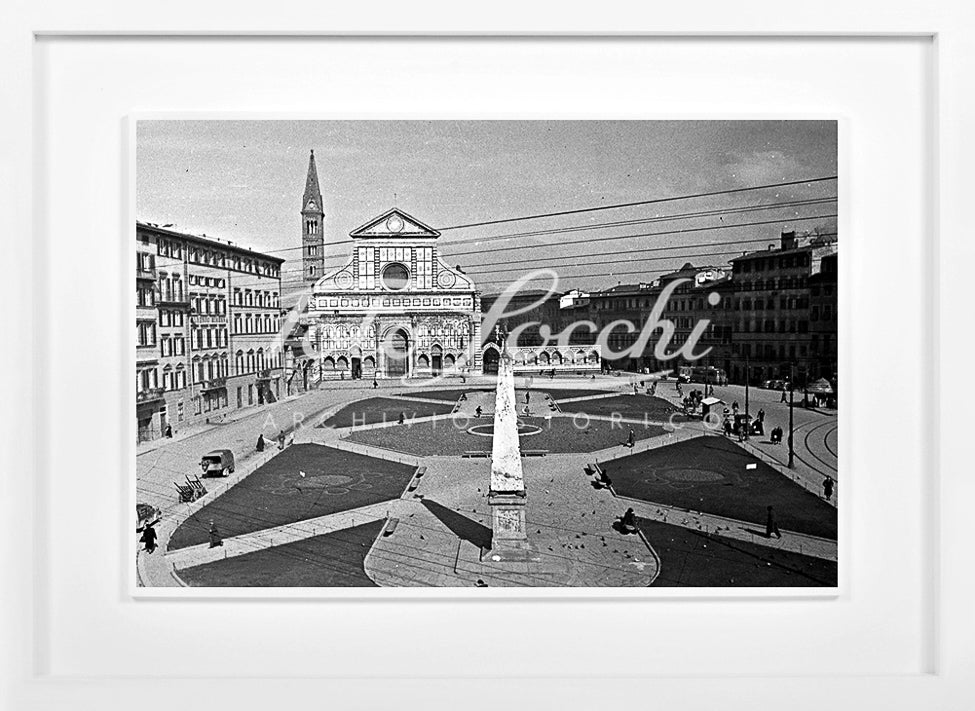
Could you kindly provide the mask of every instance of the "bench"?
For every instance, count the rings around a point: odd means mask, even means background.
[[[198,498],[206,495],[207,489],[198,477],[191,478],[187,475],[186,478],[187,483],[196,493]]]
[[[427,471],[427,467],[422,466],[417,468],[413,478],[410,483],[408,487],[408,491],[415,491],[420,481]]]
[[[481,451],[465,451],[462,457],[465,458],[487,458],[491,456],[491,452]]]
[[[594,477],[594,484],[599,488],[606,488],[610,486],[611,482],[597,462],[592,462],[589,466],[589,471]]]
[[[182,485],[178,483],[174,482],[174,485],[177,489],[180,502],[188,503],[194,501],[197,497],[196,491],[191,487]]]
[[[521,457],[543,457],[547,455],[551,450],[533,450],[521,449]]]
[[[383,532],[383,536],[387,537],[393,534],[398,526],[400,519],[398,518],[390,518]]]

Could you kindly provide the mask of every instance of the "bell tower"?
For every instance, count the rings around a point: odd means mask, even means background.
[[[305,188],[302,200],[301,212],[302,220],[302,245],[303,281],[307,283],[314,283],[324,274],[324,214],[322,197],[320,191],[316,163],[313,149],[311,150]]]

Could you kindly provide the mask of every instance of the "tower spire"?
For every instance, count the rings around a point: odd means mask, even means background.
[[[318,178],[317,168],[313,149],[311,148],[308,166],[302,209],[305,210],[309,207],[309,202],[313,201],[318,208],[322,208],[322,201]]]
[[[313,148],[310,152],[306,182],[301,209],[302,222],[303,278],[305,282],[312,283],[318,280],[322,276],[324,269],[324,210],[317,169]]]

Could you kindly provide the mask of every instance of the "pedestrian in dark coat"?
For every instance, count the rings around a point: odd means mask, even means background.
[[[209,534],[209,547],[212,548],[224,545],[221,537],[212,519],[210,523]]]
[[[165,429],[165,437],[170,438],[174,437],[173,436],[173,432],[172,428],[170,424],[167,424],[167,425]]]
[[[773,514],[773,508],[770,504],[767,508],[766,537],[769,538],[774,534],[780,539],[782,537]]]
[[[830,500],[833,493],[834,486],[834,482],[832,478],[827,475],[824,480],[823,483],[824,498],[828,501]]]
[[[635,438],[632,428],[629,431],[627,441],[627,446],[630,448],[634,448]]]
[[[259,453],[265,451],[266,444],[262,433],[260,433],[256,445],[256,449]]]
[[[144,543],[144,550],[149,553],[152,553],[156,547],[157,534],[152,524],[147,524],[144,529],[142,536],[140,540]]]
[[[283,429],[279,433],[277,440],[278,440],[278,446],[282,451],[285,447],[285,433]]]

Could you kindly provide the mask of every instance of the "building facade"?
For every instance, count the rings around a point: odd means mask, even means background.
[[[782,233],[779,244],[732,259],[734,291],[733,305],[734,315],[733,355],[735,362],[731,376],[733,381],[757,383],[774,379],[790,379],[799,384],[809,381],[819,366],[819,357],[812,352],[813,332],[811,328],[812,304],[811,288],[820,278],[823,260],[837,254],[836,235],[800,234],[790,231]],[[835,339],[835,320],[820,323],[817,329],[818,342]],[[828,299],[829,312],[835,313],[836,295],[835,288]],[[823,332],[824,325],[831,333]]]
[[[426,377],[447,373],[481,372],[481,298],[472,279],[459,269],[451,268],[441,261],[437,244],[440,233],[395,207],[349,233],[353,243],[350,256],[344,265],[327,273],[315,283],[301,323],[315,356],[317,379]]]
[[[279,334],[280,258],[257,253],[229,243],[140,222],[136,223],[136,412],[139,442],[164,435],[169,427],[176,429],[199,422],[220,420],[233,410],[272,401],[280,397],[282,358]]]

